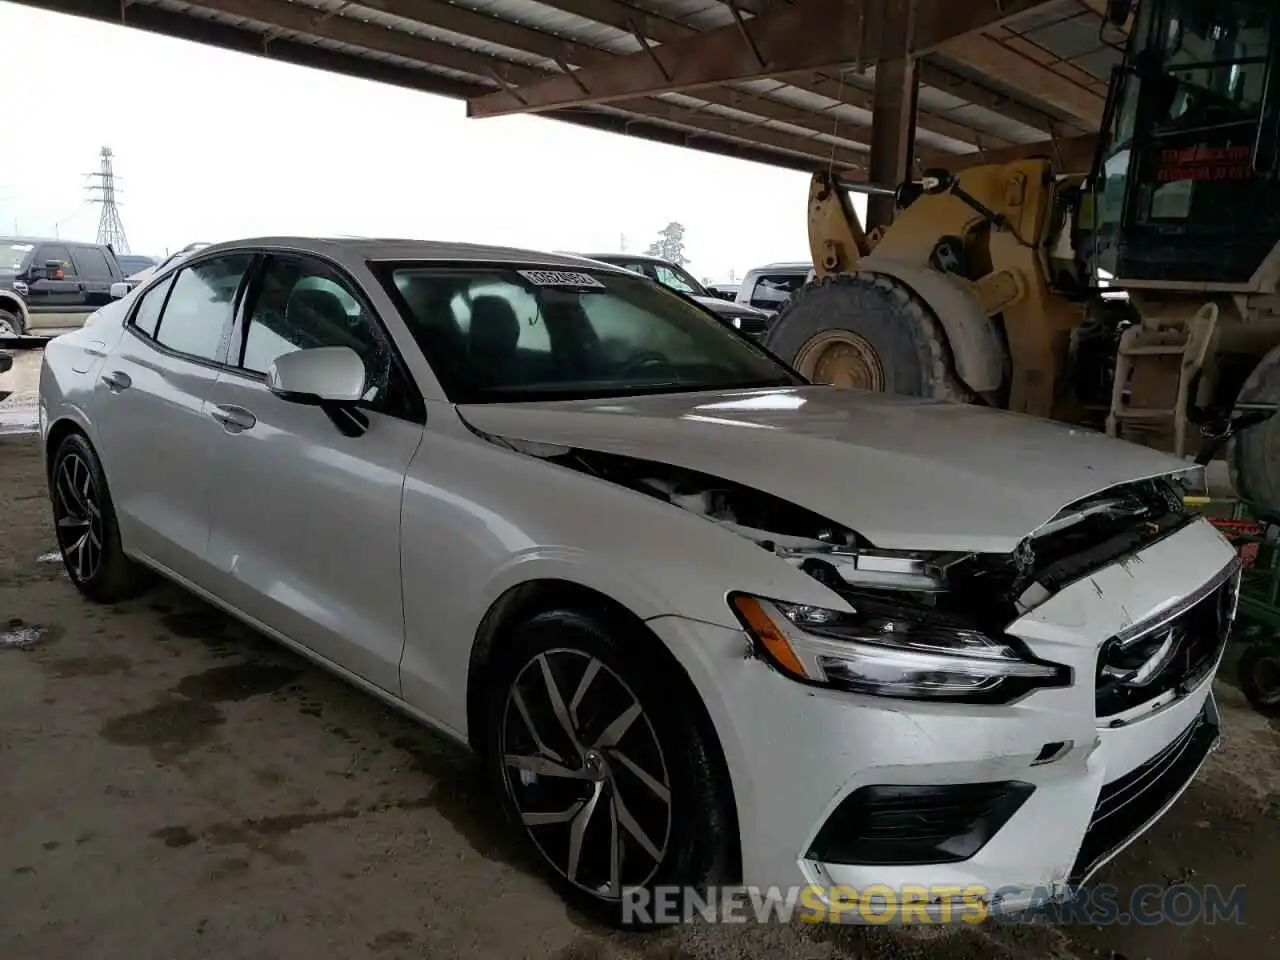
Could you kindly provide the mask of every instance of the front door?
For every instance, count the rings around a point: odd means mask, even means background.
[[[213,486],[211,454],[220,431],[207,412],[209,398],[228,349],[238,291],[254,256],[235,253],[191,265],[143,293],[130,316],[124,336],[99,367],[95,389],[101,395],[100,449],[125,544],[134,551],[202,586],[209,586],[204,559],[208,532],[209,491]]]
[[[209,411],[221,424],[214,455],[219,481],[213,493],[209,555],[220,579],[219,593],[255,619],[383,689],[399,695],[399,663],[404,643],[400,545],[401,500],[406,470],[423,436],[422,422],[388,338],[355,283],[324,262],[300,255],[269,255],[249,292],[232,367],[217,378]],[[344,436],[321,408],[288,402],[269,392],[264,376],[275,357],[300,348],[347,345],[363,357],[368,374],[365,410],[370,426],[361,436]]]
[[[37,248],[31,262],[27,299],[29,316],[28,326],[33,330],[63,328],[73,325],[69,318],[80,314],[83,300],[82,285],[68,247],[64,244],[43,244]]]

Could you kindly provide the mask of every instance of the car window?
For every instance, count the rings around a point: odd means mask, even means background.
[[[116,258],[121,270],[125,276],[130,276],[149,268],[156,266],[155,261],[148,257],[137,255],[123,255]]]
[[[78,269],[78,274],[84,277],[96,279],[111,278],[113,274],[104,252],[98,247],[73,247],[73,256]]]
[[[664,265],[655,265],[654,274],[658,282],[681,293],[690,294],[698,294],[702,292],[686,278],[683,274]]]
[[[768,310],[776,310],[785,304],[805,283],[805,274],[761,274],[752,289],[749,301],[752,306]]]
[[[237,293],[242,279],[253,259],[253,254],[234,254],[202,262],[179,271],[162,314],[155,340],[167,348],[198,359],[220,362],[225,358],[227,344],[229,340]]]
[[[135,327],[149,337],[155,338],[157,328],[166,297],[173,283],[175,277],[171,275],[144,292],[141,296],[132,321]]]
[[[255,286],[240,365],[249,372],[264,374],[278,356],[302,349],[329,346],[347,346],[363,359],[369,380],[365,400],[376,405],[386,399],[391,386],[392,369],[391,352],[372,319],[344,277],[325,262],[310,257],[273,255],[267,260]]]
[[[15,240],[0,240],[0,270],[16,272],[22,268],[28,257],[34,250],[33,244]]]
[[[677,294],[645,278],[613,271],[526,269],[505,266],[454,268],[417,264],[374,266],[449,396],[455,402],[499,402],[523,399],[612,397],[650,393],[791,385],[801,382],[765,352]]]
[[[644,307],[628,301],[611,297],[583,298],[582,309],[603,352],[620,357],[655,352],[680,363],[696,361],[698,350],[697,337],[690,331],[668,325],[659,325],[647,322]]]
[[[76,271],[67,247],[60,245],[44,245],[37,252],[33,265],[38,268],[44,268],[47,262],[58,262],[62,267],[63,278],[76,276]],[[47,279],[56,279],[51,276]]]

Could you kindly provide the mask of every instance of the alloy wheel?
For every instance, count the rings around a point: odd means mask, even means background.
[[[17,329],[9,319],[0,315],[0,338],[15,338],[19,336]]]
[[[604,900],[619,900],[624,887],[643,885],[653,878],[666,857],[672,827],[672,792],[666,761],[653,725],[631,688],[600,659],[578,650],[552,649],[539,654],[526,663],[508,689],[499,741],[506,790],[525,829],[549,864],[570,883]]]
[[[88,582],[97,573],[102,561],[104,539],[102,515],[93,473],[89,465],[79,454],[69,453],[61,459],[56,469],[54,493],[56,533],[59,545],[68,569],[79,582]]]

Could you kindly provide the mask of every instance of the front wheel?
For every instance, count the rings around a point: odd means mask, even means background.
[[[541,613],[522,625],[505,646],[489,690],[486,759],[509,818],[525,838],[549,879],[570,902],[594,918],[613,926],[650,926],[663,921],[647,912],[656,886],[700,889],[723,880],[735,841],[727,789],[717,772],[709,737],[687,694],[673,695],[672,684],[643,629],[567,609]]]
[[[1255,710],[1268,717],[1280,717],[1280,640],[1250,643],[1243,652],[1237,668],[1240,687]]]
[[[1227,457],[1232,485],[1238,495],[1264,513],[1280,512],[1280,414],[1235,433],[1229,444]],[[1276,346],[1260,360],[1242,386],[1237,397],[1237,403],[1273,404],[1280,403],[1280,346]]]
[[[886,275],[865,273],[827,277],[807,284],[786,305],[771,324],[764,345],[809,380],[847,389],[937,399],[964,399],[964,392],[951,372],[952,355],[941,326],[926,304],[903,283]]]
[[[23,337],[25,330],[21,316],[7,309],[0,308],[0,340],[18,338]]]
[[[147,578],[144,570],[126,556],[123,550],[114,508],[100,461],[86,437],[74,432],[63,440],[56,451],[50,471],[49,484],[57,542],[67,571],[73,583],[82,594],[100,603],[113,603],[136,596],[145,586]]]

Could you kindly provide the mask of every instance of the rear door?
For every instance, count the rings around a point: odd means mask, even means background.
[[[126,333],[99,368],[97,438],[126,546],[201,586],[209,586],[205,560],[209,529],[209,494],[217,482],[211,447],[220,435],[218,425],[208,414],[209,397],[226,357],[241,286],[255,255],[234,252],[191,264],[143,292],[126,323]]]
[[[400,540],[401,506],[405,474],[423,435],[423,409],[378,317],[357,284],[339,268],[312,256],[273,253],[267,257],[249,293],[238,329],[230,367],[217,378],[208,413],[221,419],[213,455],[219,481],[213,491],[209,555],[219,577],[217,592],[253,618],[383,689],[399,695],[399,663],[404,643]],[[302,348],[340,345],[352,347],[365,361],[368,387],[362,407],[369,429],[360,436],[344,436],[322,408],[283,401],[266,387],[265,374],[276,357]]]
[[[118,278],[105,249],[99,246],[81,245],[70,248],[81,286],[81,304],[87,312],[110,302],[110,286]]]

